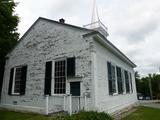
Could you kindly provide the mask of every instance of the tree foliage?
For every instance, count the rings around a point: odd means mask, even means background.
[[[0,0],[0,60],[3,61],[4,61],[4,58],[6,55],[16,43],[18,39],[19,35],[17,32],[17,27],[19,20],[18,16],[14,14],[14,10],[16,6],[17,5],[13,2],[15,1],[7,0]]]
[[[19,22],[19,17],[15,14],[14,13],[14,12],[16,5],[13,0],[0,0],[0,91],[1,93],[1,88],[3,77],[5,61],[5,57],[7,54],[14,46],[17,42],[19,35],[17,32],[17,26]]]
[[[151,80],[152,90],[153,95],[155,99],[160,99],[160,75],[158,74],[149,74],[149,75],[140,79],[141,78],[136,78],[136,81],[137,93],[140,93],[145,96],[150,96],[149,84],[149,80]]]
[[[153,74],[151,79],[152,83],[152,86],[153,96],[156,96],[157,99],[160,99],[160,75],[158,74]]]

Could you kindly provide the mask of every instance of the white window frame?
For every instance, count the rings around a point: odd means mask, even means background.
[[[19,93],[16,93],[14,92],[15,88],[15,82],[16,70],[18,68],[22,68],[22,66],[17,66],[19,67],[15,67],[13,71],[13,77],[12,90],[12,94],[15,95],[20,95],[20,91]]]
[[[114,95],[118,95],[118,90],[117,77],[116,65],[115,64],[111,62],[111,67],[114,66],[115,68],[115,89],[116,89],[115,93],[112,94]]]
[[[126,90],[125,79],[125,75],[124,71],[126,70],[122,69],[121,71],[122,73],[123,85],[123,94],[126,94]]]
[[[131,85],[130,76],[130,72],[127,70],[129,82],[129,93],[128,94],[132,93],[131,92]]]
[[[67,93],[66,89],[67,91],[67,58],[66,57],[64,58],[59,58],[52,61],[52,78],[51,91],[52,96],[63,96]],[[55,63],[58,61],[63,61],[64,59],[65,63],[65,74],[66,72],[65,77],[66,78],[65,85],[66,83],[65,88],[65,93],[63,94],[59,94],[55,93]]]
[[[116,64],[114,64],[113,62],[110,61],[107,61],[108,62],[111,63],[111,72],[112,72],[112,66],[114,66],[115,67],[115,89],[117,90],[111,96],[113,96],[113,95],[118,95],[118,84],[117,84],[117,71],[116,71]],[[108,74],[108,68],[107,68],[107,74]],[[109,88],[109,83],[108,83],[108,88]],[[108,82],[110,82],[108,81]],[[108,67],[108,66],[107,66]],[[107,78],[108,79],[108,78]]]
[[[133,93],[133,82],[132,82],[133,77],[132,77],[132,73],[131,72],[128,72],[129,76],[130,93]],[[132,79],[131,79],[132,78]],[[132,83],[131,82],[132,82]],[[132,88],[132,89],[131,89]]]
[[[123,91],[123,93],[121,94],[129,94],[133,93],[133,84],[132,80],[133,81],[133,76],[131,71],[130,73],[130,70],[123,69],[122,67],[117,65],[114,63],[110,61],[106,61],[110,63],[111,63],[111,70],[113,65],[115,68],[115,80],[116,84],[115,82],[116,92],[111,95],[119,95],[118,92],[118,85],[117,72],[117,68],[118,66],[121,70],[122,79],[123,83],[122,82],[123,87],[122,85]],[[126,90],[126,84],[125,71],[127,71],[129,84],[129,92],[127,93]],[[109,87],[109,82],[108,84],[108,89]],[[131,90],[131,84],[132,85],[132,88]],[[107,74],[108,76],[108,71]],[[132,82],[132,83],[132,84],[130,83]],[[131,77],[130,75],[131,74]],[[132,79],[131,78],[132,76]]]
[[[130,77],[129,73],[131,73],[129,71],[125,69],[124,72],[124,80],[125,78],[125,71],[127,71],[129,84],[129,92],[127,93],[126,90],[126,82],[125,85],[125,94],[126,94],[130,94],[131,92],[131,87],[130,83],[131,85],[130,81]]]
[[[124,89],[124,84],[123,71],[122,67],[121,67],[117,65],[116,66],[116,73],[117,71],[117,67],[119,67],[121,71],[121,75],[122,83],[122,91],[124,91],[120,94],[124,94],[125,88]],[[117,92],[119,95],[118,90],[118,77],[117,80]],[[116,75],[117,77],[117,72]]]

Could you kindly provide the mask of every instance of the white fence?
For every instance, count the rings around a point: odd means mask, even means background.
[[[64,95],[60,96],[61,95],[54,96],[50,96],[46,95],[45,98],[45,105],[46,103],[45,107],[46,105],[45,110],[45,114],[48,115],[50,113],[58,112],[63,111],[67,111],[71,116],[74,113],[76,113],[80,111],[81,110],[87,110],[87,97],[86,95],[82,97],[83,96],[73,96],[69,94],[68,95]]]

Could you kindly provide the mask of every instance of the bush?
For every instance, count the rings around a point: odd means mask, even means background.
[[[73,115],[72,116],[67,118],[66,120],[113,120],[113,118],[107,114],[103,112],[99,112],[91,111],[88,112],[82,111],[78,113]]]

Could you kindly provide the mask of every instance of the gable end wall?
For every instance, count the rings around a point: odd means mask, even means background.
[[[92,97],[91,90],[92,92],[91,77],[91,57],[90,52],[92,39],[88,38],[83,39],[83,34],[85,34],[89,31],[80,30],[76,28],[60,25],[56,23],[51,22],[47,22],[44,20],[39,20],[22,39],[9,55],[9,58],[6,63],[5,69],[3,86],[2,93],[1,105],[9,106],[8,107],[22,110],[26,110],[43,113],[45,108],[44,86],[45,68],[45,63],[48,61],[53,61],[60,58],[72,57],[76,57],[76,73],[77,79],[67,79],[67,93],[69,93],[69,82],[78,80],[82,81],[81,86],[81,96],[83,96],[85,92],[89,92],[90,96],[88,100],[88,107],[90,108],[92,105]],[[20,65],[28,65],[27,77],[26,86],[26,94],[23,96],[9,96],[8,91],[10,71],[11,68]],[[63,106],[55,106],[54,111],[62,109]],[[52,75],[54,76],[54,72]]]

